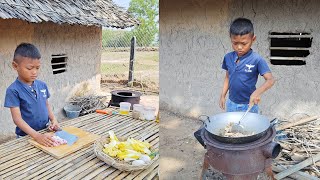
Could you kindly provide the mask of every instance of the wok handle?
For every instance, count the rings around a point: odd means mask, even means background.
[[[210,120],[209,116],[205,115],[201,115],[197,118],[204,124],[205,124],[205,121],[208,120],[210,124]],[[203,119],[204,116],[205,119]]]
[[[275,126],[278,122],[279,121],[278,118],[274,118],[274,119],[270,121],[270,127],[271,127]]]

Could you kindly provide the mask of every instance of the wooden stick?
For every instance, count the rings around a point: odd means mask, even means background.
[[[291,174],[287,176],[294,179],[305,180],[319,180],[319,178],[315,177],[303,172],[299,171],[296,172],[292,174]],[[280,172],[286,170],[284,167],[278,166],[272,166],[272,170],[276,172]]]
[[[278,127],[277,129],[276,127],[277,131],[289,128],[295,126],[309,122],[315,120],[319,118],[319,116],[313,116],[311,117],[306,118],[296,121],[298,122],[293,122],[287,123]]]
[[[281,172],[274,176],[276,180],[277,179],[281,179],[288,176],[289,175],[298,171],[303,168],[312,164],[320,160],[320,153],[318,153],[318,154],[307,159],[298,164],[293,166],[290,168],[288,168],[288,169]]]

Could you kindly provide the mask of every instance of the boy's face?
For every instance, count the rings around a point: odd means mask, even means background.
[[[21,81],[30,85],[31,85],[33,81],[37,78],[39,72],[40,66],[40,60],[38,59],[34,59],[20,56],[12,63],[13,67],[18,73],[18,77]]]
[[[252,45],[256,38],[257,37],[251,34],[247,34],[245,35],[232,35],[230,36],[232,44],[232,48],[236,51],[237,55],[240,57],[246,54],[250,49]]]

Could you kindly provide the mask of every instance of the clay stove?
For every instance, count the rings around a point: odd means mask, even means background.
[[[213,138],[209,132],[204,129],[201,133],[201,135],[205,143],[207,151],[205,155],[203,169],[203,173],[207,169],[209,165],[216,170],[220,172],[229,180],[256,180],[259,174],[265,172],[271,177],[273,177],[272,171],[271,167],[273,158],[277,157],[281,150],[281,146],[277,143],[273,142],[276,132],[274,127],[268,130],[266,134],[259,139],[249,143],[241,144],[232,144],[224,143],[220,142]]]

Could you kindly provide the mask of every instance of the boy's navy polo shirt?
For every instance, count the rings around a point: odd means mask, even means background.
[[[9,108],[14,107],[19,107],[21,112],[22,119],[32,128],[37,131],[46,128],[46,124],[48,123],[49,119],[48,110],[46,104],[47,100],[50,96],[47,86],[44,82],[37,80],[34,81],[31,87],[29,85],[22,82],[17,78],[7,89],[6,93],[4,106]],[[20,136],[24,136],[27,134],[18,127],[16,127],[16,134]],[[35,92],[32,91],[34,88]],[[35,94],[33,94],[36,93],[36,97]]]
[[[222,68],[228,71],[229,77],[229,99],[234,102],[238,104],[248,104],[250,99],[250,95],[256,90],[256,85],[259,73],[262,77],[266,72],[271,72],[265,60],[258,54],[251,50],[242,57],[238,57],[237,53],[234,51],[229,53],[225,55],[222,65]],[[238,64],[236,62],[238,58],[241,60]]]

